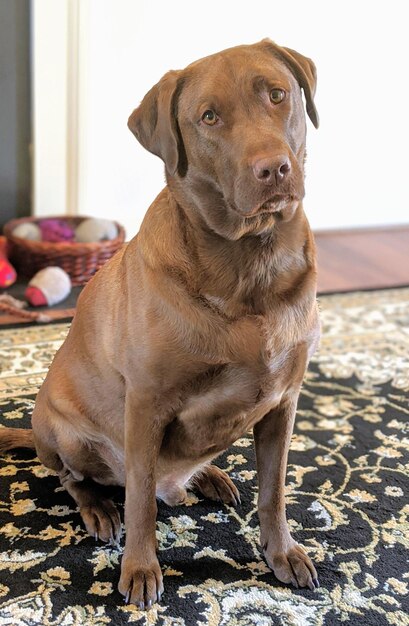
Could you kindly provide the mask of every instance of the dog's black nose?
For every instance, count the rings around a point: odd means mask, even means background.
[[[267,185],[275,184],[279,184],[287,177],[291,170],[291,164],[289,158],[284,155],[275,155],[277,156],[257,159],[253,162],[252,166],[255,178],[259,181]]]

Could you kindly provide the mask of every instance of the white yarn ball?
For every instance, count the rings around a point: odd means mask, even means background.
[[[13,236],[23,239],[35,241],[41,241],[42,237],[40,228],[37,224],[29,222],[25,222],[27,223],[22,223],[15,227],[12,232]]]
[[[110,240],[115,238],[118,234],[117,227],[114,222],[105,219],[89,218],[82,221],[75,230],[75,239],[77,242],[86,243],[94,242],[104,240]]]
[[[44,295],[49,306],[51,306],[60,302],[68,296],[71,290],[71,281],[69,276],[62,268],[55,266],[50,266],[37,272],[33,278],[29,281],[29,286],[37,287]]]

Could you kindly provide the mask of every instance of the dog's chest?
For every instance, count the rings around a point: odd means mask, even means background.
[[[248,316],[239,326],[232,329],[233,340],[230,350],[235,358],[216,369],[211,373],[207,372],[202,381],[188,394],[176,419],[168,430],[174,434],[173,438],[179,449],[200,456],[212,451],[217,452],[223,450],[247,431],[270,410],[278,405],[286,389],[290,386],[293,373],[293,360],[297,357],[298,347],[293,344],[287,344],[282,340],[281,329],[278,335],[272,330],[270,320]]]

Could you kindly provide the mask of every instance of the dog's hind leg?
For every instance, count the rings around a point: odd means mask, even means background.
[[[85,469],[96,470],[102,477],[104,468],[95,452],[91,452],[88,458],[82,453],[81,446],[76,445],[77,455],[83,459],[81,464],[72,454],[72,465],[67,463],[65,459],[61,457],[61,453],[43,439],[39,438],[37,432],[36,443],[37,454],[43,464],[58,473],[61,484],[73,498],[79,508],[79,512],[90,535],[103,541],[119,543],[121,534],[121,522],[118,510],[107,494],[108,488],[97,483],[91,478],[85,475]]]
[[[113,501],[106,496],[107,487],[96,484],[92,479],[88,478],[81,480],[75,479],[70,471],[65,467],[59,474],[60,480],[62,485],[73,498],[79,508],[79,512],[90,535],[105,542],[109,542],[119,544],[121,536],[121,521],[119,513]]]

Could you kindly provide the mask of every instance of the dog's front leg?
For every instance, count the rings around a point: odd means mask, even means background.
[[[285,484],[288,453],[293,427],[298,397],[298,393],[285,397],[277,408],[270,411],[254,428],[259,488],[258,507],[261,535],[261,543],[267,562],[280,582],[291,583],[296,587],[308,587],[312,590],[319,585],[315,568],[307,554],[293,539],[288,528],[285,509]]]
[[[156,552],[156,518],[157,510],[155,493],[156,487],[156,464],[163,436],[163,426],[155,413],[153,398],[148,394],[144,395],[133,392],[127,392],[125,406],[125,450],[126,484],[125,513],[126,542],[121,567],[121,574],[118,589],[125,597],[125,601],[136,604],[140,609],[149,608],[155,602],[160,600],[163,589],[162,575]]]

